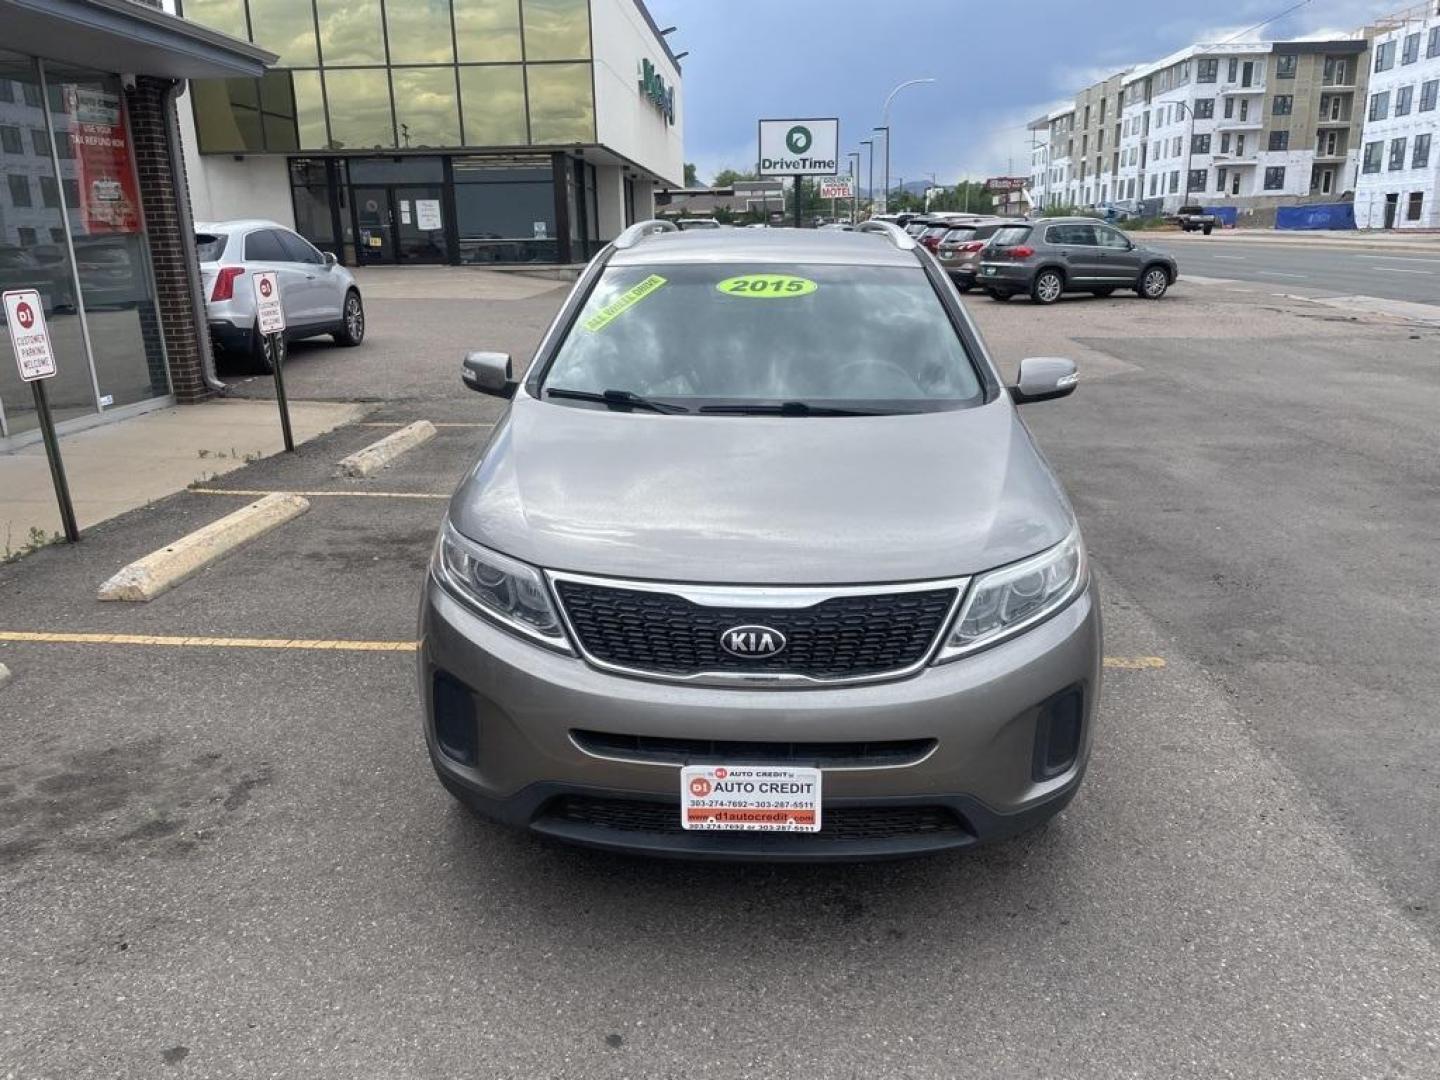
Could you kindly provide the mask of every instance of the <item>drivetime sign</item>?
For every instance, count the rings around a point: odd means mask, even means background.
[[[759,120],[759,176],[835,175],[839,171],[838,144],[838,119],[832,118],[785,120],[765,119]]]
[[[253,278],[258,322],[261,334],[281,333],[287,328],[280,292],[278,274],[272,270],[254,273]]]

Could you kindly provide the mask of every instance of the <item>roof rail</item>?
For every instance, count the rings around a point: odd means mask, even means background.
[[[856,226],[856,231],[864,233],[872,233],[886,236],[896,247],[902,250],[915,250],[917,245],[913,237],[893,223],[874,220],[868,220]]]
[[[653,219],[633,224],[625,229],[612,243],[615,248],[623,250],[632,247],[645,237],[666,232],[678,232],[678,227],[672,222],[659,219]]]

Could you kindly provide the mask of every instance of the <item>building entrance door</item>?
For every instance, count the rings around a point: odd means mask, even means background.
[[[444,216],[443,188],[439,185],[377,185],[354,187],[352,194],[357,242],[356,252],[359,265],[440,264],[448,261],[448,231]]]

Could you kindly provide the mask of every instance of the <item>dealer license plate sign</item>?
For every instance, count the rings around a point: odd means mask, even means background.
[[[707,766],[685,766],[681,771],[682,825],[687,830],[727,831],[818,832],[821,827],[821,771],[816,768],[765,766]]]

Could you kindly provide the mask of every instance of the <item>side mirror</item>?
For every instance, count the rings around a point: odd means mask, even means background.
[[[327,267],[333,267],[337,265],[338,261],[336,256],[333,252],[327,251],[323,253],[324,262]]]
[[[467,387],[478,392],[508,399],[513,398],[518,385],[513,376],[511,356],[505,353],[477,351],[466,355],[462,364],[462,380]]]
[[[1079,378],[1076,366],[1070,359],[1054,357],[1032,357],[1021,360],[1018,382],[1007,389],[1016,405],[1049,400],[1066,396],[1074,392]]]

